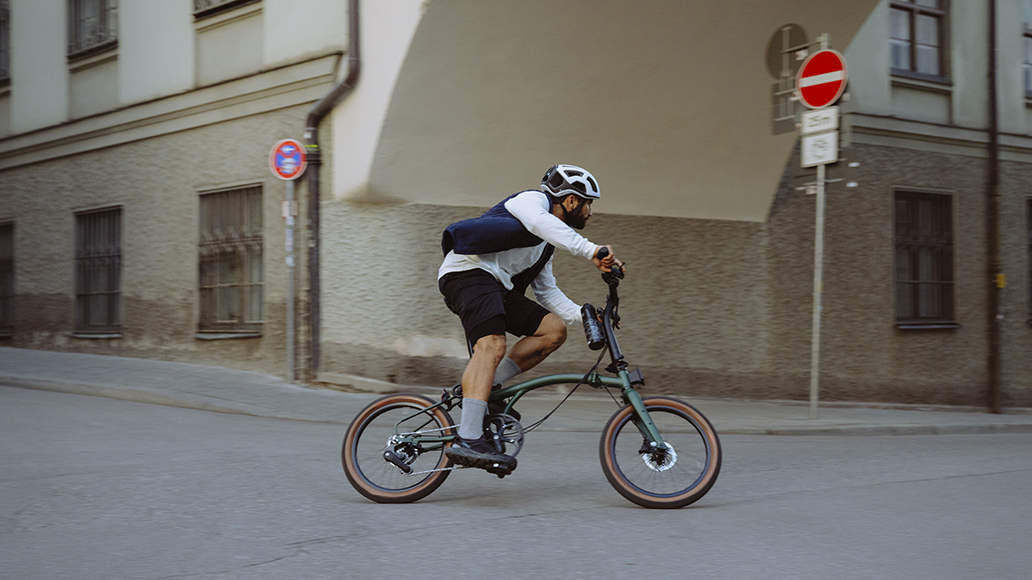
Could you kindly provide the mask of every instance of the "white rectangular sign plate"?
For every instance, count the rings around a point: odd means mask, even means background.
[[[801,135],[809,135],[821,132],[835,130],[839,128],[839,107],[828,108],[805,112],[801,116]]]
[[[813,167],[819,165],[834,163],[838,160],[838,144],[839,136],[838,131],[829,131],[801,137],[801,167]]]

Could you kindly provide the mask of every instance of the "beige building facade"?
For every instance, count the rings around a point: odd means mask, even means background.
[[[805,192],[815,172],[800,167],[797,131],[774,124],[781,70],[794,68],[822,33],[847,57],[850,73],[840,146],[844,160],[828,170],[820,381],[822,399],[987,406],[997,392],[1003,407],[1032,407],[1031,247],[1032,87],[1024,47],[1032,41],[1032,6],[1020,0],[996,1],[997,132],[989,121],[989,1],[725,2],[386,0],[363,2],[353,23],[345,3],[322,0],[150,2],[142,0],[9,0],[9,75],[0,93],[0,261],[1,345],[181,360],[286,374],[285,186],[266,167],[270,147],[283,137],[303,140],[312,106],[360,65],[359,80],[319,125],[318,237],[312,232],[310,173],[298,181],[296,380],[348,383],[358,377],[393,383],[451,386],[468,357],[457,318],[446,309],[436,289],[441,230],[451,222],[477,215],[512,192],[534,188],[552,163],[578,163],[598,176],[603,195],[585,235],[597,243],[610,243],[630,267],[623,287],[621,345],[654,391],[691,395],[806,399],[810,383],[815,200]],[[589,263],[557,252],[554,265],[560,286],[575,302],[604,303],[606,289]],[[588,370],[596,358],[573,327],[567,344],[536,372]],[[988,219],[994,174],[999,177],[997,219]],[[358,23],[361,52],[349,48],[349,25]],[[993,239],[999,239],[999,267],[990,268]],[[999,297],[999,318],[990,313],[992,296]]]

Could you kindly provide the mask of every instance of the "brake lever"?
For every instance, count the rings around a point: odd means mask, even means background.
[[[608,284],[612,285],[618,281],[624,278],[625,272],[621,264],[620,266],[612,266],[609,272],[604,272],[602,275],[603,280]]]

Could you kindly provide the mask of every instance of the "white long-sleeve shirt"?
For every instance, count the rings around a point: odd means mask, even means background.
[[[512,249],[500,252],[483,254],[457,254],[453,251],[448,253],[439,270],[439,279],[449,273],[480,269],[489,273],[510,291],[513,287],[512,277],[532,267],[542,256],[547,242],[576,256],[587,258],[593,257],[598,247],[579,234],[575,230],[551,213],[551,203],[546,194],[540,191],[524,191],[505,202],[505,209],[519,220],[527,230],[545,241],[535,246]],[[557,287],[550,258],[542,270],[531,283],[536,300],[547,309],[560,317],[568,325],[580,323],[580,308]]]

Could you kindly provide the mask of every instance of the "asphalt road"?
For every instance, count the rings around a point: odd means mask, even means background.
[[[0,578],[21,580],[63,578],[89,579],[480,578],[561,578],[894,579],[1026,579],[1032,566],[1028,522],[1032,520],[1032,434],[851,437],[724,436],[724,466],[714,489],[694,506],[676,511],[645,510],[628,503],[608,485],[598,464],[598,433],[535,432],[528,435],[516,474],[503,480],[475,470],[456,471],[436,493],[413,505],[377,505],[352,491],[339,466],[342,426],[221,414],[58,393],[0,388]]]

